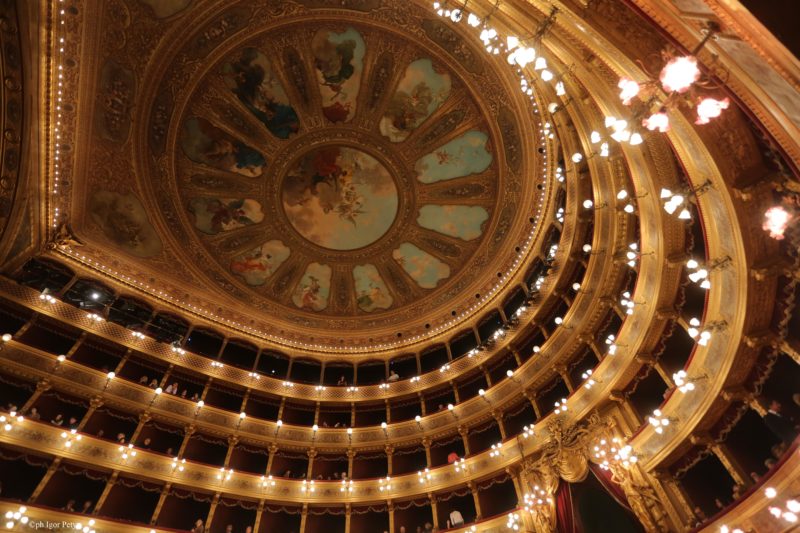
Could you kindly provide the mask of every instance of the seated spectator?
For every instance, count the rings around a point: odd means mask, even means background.
[[[124,444],[125,443],[126,437],[124,433],[118,433],[116,437],[116,441],[120,444]]]
[[[245,530],[245,533],[253,533],[253,527],[251,526],[247,526]]]
[[[69,422],[68,420],[68,425],[70,429],[77,429],[77,428],[79,424],[78,420],[74,417],[70,417]]]
[[[185,399],[187,395],[187,390],[185,389],[183,389],[180,396]]]
[[[172,394],[176,395],[178,394],[179,386],[178,382],[174,382],[172,385]]]
[[[154,378],[154,379],[151,380],[149,385],[151,389],[152,388],[156,389],[159,385],[159,384],[158,380]]]
[[[90,500],[86,500],[84,503],[80,512],[83,514],[87,514],[91,513],[93,502]]]
[[[139,383],[139,384],[146,385],[148,384],[149,378],[147,375],[144,375],[140,378]]]
[[[449,518],[447,521],[447,528],[454,527],[458,527],[464,525],[464,521],[463,517],[460,512],[456,508],[450,512]]]
[[[194,393],[191,398],[191,401],[195,402],[199,400],[199,396],[198,393]]]
[[[172,394],[173,392],[173,387],[172,385],[168,385],[165,390],[164,392],[167,394]]]
[[[96,434],[97,437],[99,438],[103,438],[104,436],[104,431],[103,429],[99,429]]]
[[[70,499],[67,503],[63,508],[64,511],[71,512],[75,512],[75,503],[76,503],[74,499]]]
[[[229,524],[226,526],[225,533],[232,533],[233,531],[233,525]]]
[[[63,415],[59,412],[55,417],[55,418],[50,421],[53,424],[57,426],[62,426],[64,422]]]
[[[205,533],[205,528],[202,519],[197,519],[195,522],[194,526],[191,530],[190,529],[191,533]]]
[[[165,454],[169,456],[173,456],[173,449],[174,448],[170,447],[166,450]]]
[[[399,380],[400,376],[393,370],[391,370],[387,382],[395,382]]]
[[[151,445],[151,439],[146,437],[140,446],[142,449],[149,450]]]
[[[347,386],[347,382],[344,375],[341,375],[338,381],[337,382],[337,386]]]
[[[448,464],[452,464],[456,462],[459,458],[458,454],[455,452],[450,452],[447,457]]]
[[[41,416],[36,407],[32,407],[29,412],[27,416],[29,419],[34,420],[40,420]]]

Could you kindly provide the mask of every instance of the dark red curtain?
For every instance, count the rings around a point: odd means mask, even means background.
[[[557,533],[579,533],[576,524],[575,513],[571,491],[570,484],[561,480],[556,494]]]
[[[615,500],[619,504],[629,512],[633,512],[629,504],[626,496],[620,485],[612,480],[612,475],[610,471],[603,469],[598,465],[590,463],[590,469],[592,473],[602,486]]]

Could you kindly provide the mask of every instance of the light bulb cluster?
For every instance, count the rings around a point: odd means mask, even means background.
[[[261,484],[262,488],[270,487],[274,487],[276,484],[275,480],[274,480],[272,475],[271,474],[269,475],[262,475],[261,478]]]
[[[40,293],[39,298],[44,301],[51,304],[55,303],[58,300],[51,294],[49,289],[46,288]]]
[[[64,448],[71,448],[75,442],[82,440],[82,435],[79,434],[76,429],[72,429],[68,431],[63,431],[60,435],[64,442]]]
[[[390,491],[392,487],[391,482],[391,477],[387,475],[385,478],[380,478],[379,481],[379,491],[382,492],[386,492]]]
[[[432,476],[431,475],[429,468],[426,468],[423,470],[418,471],[417,476],[418,474],[418,480],[420,484],[423,484],[430,481]]]
[[[523,426],[522,436],[525,438],[533,437],[535,433],[535,428],[533,423],[531,423],[531,424]]]
[[[301,488],[301,492],[306,493],[314,493],[315,491],[315,481],[313,480],[303,480],[302,483]]]
[[[518,513],[514,512],[509,514],[507,518],[506,527],[510,530],[519,531],[522,525],[520,517]]]
[[[634,454],[631,446],[625,443],[619,437],[615,437],[609,440],[604,438],[599,440],[594,446],[592,450],[595,460],[601,469],[608,470],[615,464],[627,469],[638,462],[638,457]]]
[[[593,372],[590,368],[587,371],[583,372],[581,376],[584,381],[584,387],[587,389],[591,389],[596,383],[595,379],[592,376]]]
[[[12,529],[18,524],[25,526],[29,523],[29,517],[26,515],[27,511],[27,507],[21,506],[15,511],[9,510],[4,514],[5,520],[5,525],[6,529]]]
[[[224,364],[218,361],[211,361],[210,365],[214,368],[220,368],[224,367]]]
[[[549,493],[537,485],[533,487],[533,492],[525,493],[523,497],[523,503],[525,511],[532,512],[542,508],[548,508],[553,502],[553,500]]]
[[[142,340],[146,339],[146,335],[141,332],[137,331],[132,331],[132,336],[137,339]],[[174,347],[173,346],[173,351],[178,351],[174,349]]]
[[[711,338],[712,334],[710,329],[706,329],[701,326],[700,320],[695,317],[689,319],[687,331],[690,337],[697,340],[698,345],[702,346],[706,346]]]
[[[561,399],[561,400],[554,402],[554,414],[558,415],[559,414],[566,412],[568,410],[566,397]]]
[[[252,372],[252,371],[248,373],[248,375],[249,377],[256,380],[260,380],[261,376],[256,372]]]
[[[216,475],[216,479],[222,481],[229,481],[232,477],[234,473],[234,469],[226,469],[225,467],[221,467]]]
[[[24,421],[24,417],[13,410],[8,412],[8,415],[0,415],[0,422],[4,431],[10,431],[14,428],[16,424],[20,424]]]
[[[629,195],[626,189],[622,189],[618,192],[616,197],[618,201],[623,202],[627,201],[622,209],[625,213],[630,214],[634,214],[636,210],[636,205],[633,200]]]
[[[687,261],[686,265],[689,272],[688,277],[692,282],[697,284],[702,288],[707,290],[711,288],[711,284],[709,278],[709,271],[701,266],[696,260],[692,259]]]
[[[633,242],[628,245],[628,249],[625,255],[627,261],[627,265],[632,268],[635,268],[637,264],[637,260],[642,256],[641,252],[639,250],[639,246],[637,242]]]
[[[696,387],[694,382],[700,378],[689,378],[687,372],[684,370],[680,370],[672,374],[673,382],[679,391],[684,394],[693,391]]]
[[[458,458],[454,461],[453,465],[456,472],[467,473],[467,466],[464,458]]]
[[[660,409],[655,409],[652,414],[648,419],[649,424],[654,428],[654,431],[658,434],[663,434],[666,427],[668,427],[670,423],[670,419],[664,416]]]
[[[87,313],[86,317],[91,321],[98,323],[100,322],[104,322],[105,320],[103,317],[96,313]]]
[[[439,372],[442,373],[447,371],[450,370],[450,364],[448,363],[449,364],[445,364],[440,367]]]
[[[660,198],[663,202],[663,208],[669,215],[678,212],[677,218],[681,220],[690,220],[691,216],[685,195],[681,193],[673,193],[670,189],[662,188],[660,192]]]
[[[762,229],[768,232],[770,237],[776,240],[783,240],[787,228],[792,219],[792,215],[783,206],[773,206],[766,210],[764,214],[764,219],[762,225]]]
[[[635,303],[629,291],[624,291],[621,298],[620,303],[624,310],[627,315],[632,315],[635,307]]]
[[[351,480],[342,479],[341,481],[340,492],[352,493],[353,491],[353,481]]]
[[[185,468],[185,464],[186,462],[185,458],[183,459],[176,456],[172,459],[171,467],[173,471],[183,472]]]
[[[122,445],[117,448],[120,453],[121,459],[126,460],[130,457],[134,457],[137,455],[137,451],[134,448],[133,444],[129,443],[128,445]]]
[[[489,453],[489,457],[491,458],[498,457],[502,455],[502,443],[496,443],[491,445],[491,450]]]
[[[605,343],[608,347],[608,355],[615,355],[619,345],[616,344],[616,336],[613,334],[609,334],[605,340]]]

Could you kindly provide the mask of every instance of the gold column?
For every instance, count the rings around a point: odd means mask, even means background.
[[[213,497],[209,511],[209,514],[206,520],[205,525],[205,530],[209,531],[215,512],[221,496],[221,492],[216,492]]]
[[[159,499],[149,522],[150,525],[155,525],[165,501],[171,489],[172,484],[171,482],[167,482],[162,489],[160,494]]]
[[[27,413],[28,411],[39,398],[41,395],[52,387],[48,379],[42,379],[37,383],[34,391],[27,401],[21,407],[19,411],[21,413]]]
[[[262,518],[264,513],[265,501],[264,499],[261,499],[258,504],[257,511],[253,526],[253,533],[257,533],[259,530]]]
[[[185,436],[178,451],[177,456],[182,458],[186,448],[192,435],[196,430],[196,428],[192,423],[184,428]]]
[[[394,450],[393,446],[389,444],[386,444],[384,450],[387,456],[387,475],[390,476],[392,475],[392,462],[393,464],[392,458]]]
[[[425,449],[427,467],[429,468],[432,466],[430,448],[432,442],[431,441],[429,437],[424,437],[421,441]]]
[[[107,498],[119,475],[119,471],[115,470],[112,474],[105,486],[94,507],[90,515],[97,515],[99,510],[104,504]]]
[[[307,522],[308,504],[304,503],[302,507],[300,528],[298,533],[305,533],[306,526]]]
[[[352,511],[350,503],[346,503],[345,506],[345,519],[346,517],[345,525],[345,529],[344,533],[349,533],[351,529],[351,511]],[[390,533],[394,533],[392,532],[390,531]]]
[[[346,454],[348,458],[348,472],[347,470],[348,479],[352,479],[353,475],[353,463],[356,452],[351,448],[349,448],[346,453]]]
[[[470,449],[468,437],[469,429],[468,427],[459,425],[458,427],[458,431],[462,439],[465,451],[465,455],[470,455]]]
[[[62,459],[61,457],[56,457],[53,461],[45,474],[40,481],[28,500],[29,503],[34,503],[56,471],[57,471],[61,463]]]
[[[387,501],[387,505],[389,516],[389,533],[394,533],[395,524],[394,515],[394,503],[390,500]]]
[[[507,436],[502,417],[502,413],[499,412],[493,409],[490,413],[496,422],[501,435],[501,440],[506,440]]]
[[[532,393],[528,390],[523,390],[522,393],[525,398],[529,401],[534,411],[536,420],[539,420],[542,416],[542,414],[536,398],[535,393]]]
[[[276,443],[271,443],[268,448],[269,455],[268,459],[268,463],[266,469],[266,474],[270,476],[275,454],[276,454],[279,448]]]
[[[239,440],[238,436],[233,435],[229,435],[227,440],[228,442],[228,447],[224,461],[223,466],[228,469],[229,462],[235,446],[238,444]]]
[[[473,497],[476,514],[476,521],[482,519],[482,513],[480,504],[479,495],[477,487],[473,481],[468,481],[468,487],[471,492]]]
[[[130,443],[135,443],[143,428],[151,419],[151,414],[147,411],[139,413],[139,422],[136,427],[129,440]],[[102,405],[102,400],[96,397],[92,399],[92,402],[89,410],[84,418],[84,421],[88,421],[90,413],[97,409],[93,407],[96,403],[98,406]],[[82,422],[80,427],[82,427],[85,422]]]
[[[429,499],[432,511],[432,515],[433,529],[437,531],[440,527],[439,524],[437,507],[437,503],[433,494],[434,493],[428,493],[427,495]]]
[[[571,377],[568,372],[566,367],[562,365],[557,367],[556,370],[564,382],[567,387],[570,394],[574,393],[575,387]]]
[[[313,479],[312,474],[314,459],[317,455],[317,451],[314,447],[307,450],[307,455],[309,459],[307,470],[306,477],[309,481]]]

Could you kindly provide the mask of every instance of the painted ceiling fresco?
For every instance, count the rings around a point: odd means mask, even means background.
[[[310,312],[378,313],[409,301],[408,289],[396,277],[404,274],[417,290],[428,291],[441,287],[464,264],[459,258],[482,239],[494,211],[493,196],[472,198],[468,182],[478,179],[493,189],[494,159],[490,135],[451,72],[432,57],[413,54],[397,64],[381,94],[366,100],[359,96],[372,89],[367,73],[379,68],[369,47],[380,46],[379,33],[350,26],[316,27],[300,48],[283,55],[265,42],[254,41],[225,56],[208,80],[204,100],[214,104],[190,103],[179,133],[178,166],[186,171],[186,214],[201,240],[214,237],[207,245],[231,250],[218,255],[228,273],[253,290],[273,291],[281,283],[282,295],[294,309]],[[374,119],[371,133],[357,140],[336,131],[368,112]],[[314,77],[297,77],[282,58],[304,57]],[[449,107],[471,105],[472,113],[444,114]],[[308,130],[306,125],[321,120],[327,136]],[[381,102],[372,109],[363,108],[365,101]],[[412,144],[419,132],[426,133],[426,139]],[[457,188],[441,189],[449,181],[459,184]],[[342,285],[352,296],[340,297]]]
[[[349,1],[344,8],[329,0],[299,0],[283,3],[236,0],[203,11],[191,0],[118,0],[129,8],[126,19],[107,18],[97,30],[106,40],[97,67],[93,108],[91,161],[112,161],[113,170],[89,163],[82,237],[109,247],[124,262],[137,257],[137,268],[175,279],[175,286],[205,287],[268,326],[339,330],[343,337],[358,328],[382,330],[417,319],[436,307],[448,320],[453,316],[450,302],[483,290],[477,284],[496,283],[496,269],[488,264],[515,248],[507,235],[515,220],[531,217],[524,194],[521,133],[499,69],[486,68],[484,53],[465,45],[446,28],[429,21],[430,11],[410,2],[407,13],[418,13],[405,22],[387,17],[390,0]],[[137,48],[130,27],[159,44]]]
[[[283,208],[291,224],[303,237],[320,246],[336,250],[350,250],[360,248],[376,241],[388,230],[395,218],[398,206],[398,193],[395,183],[386,168],[374,158],[359,150],[334,145],[317,149],[303,156],[285,177],[281,187]]]

